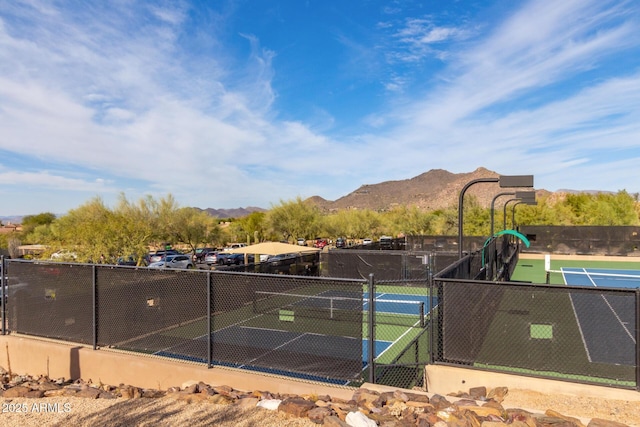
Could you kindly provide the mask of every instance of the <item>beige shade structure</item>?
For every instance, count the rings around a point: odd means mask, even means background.
[[[309,247],[278,242],[263,242],[258,244],[232,249],[225,252],[230,253],[257,254],[265,255],[277,255],[294,253],[319,252],[320,248]]]

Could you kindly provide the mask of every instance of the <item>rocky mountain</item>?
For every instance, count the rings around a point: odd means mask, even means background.
[[[329,212],[347,209],[368,209],[378,211],[385,211],[399,205],[414,206],[425,211],[457,207],[460,191],[470,181],[481,178],[497,178],[501,174],[479,166],[474,172],[464,173],[454,173],[441,169],[434,169],[409,179],[363,185],[352,192],[334,201],[328,200],[316,195],[305,200],[317,206],[324,212]],[[465,194],[465,200],[469,197],[473,197],[484,207],[490,207],[491,202],[496,195],[502,192],[531,191],[525,188],[518,189],[500,188],[497,183],[480,183],[470,187]],[[267,209],[253,207],[232,209],[203,209],[216,218],[242,217],[256,211],[263,212]],[[547,190],[536,190],[537,195],[549,195]]]
[[[317,196],[306,199],[325,211],[333,211],[345,209],[367,209],[379,211],[387,210],[399,205],[415,206],[422,210],[428,211],[457,206],[460,192],[468,182],[480,178],[499,177],[499,173],[481,167],[470,173],[453,173],[440,169],[434,169],[412,178],[404,180],[388,181],[376,184],[364,185],[352,192],[334,201],[329,201]],[[473,196],[483,207],[490,207],[492,199],[500,192],[525,191],[533,189],[515,189],[499,188],[498,184],[488,183],[480,183],[470,187],[465,194],[465,201],[467,196]],[[537,190],[538,194],[549,193],[544,190]]]

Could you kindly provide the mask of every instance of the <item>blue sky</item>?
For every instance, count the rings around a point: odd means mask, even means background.
[[[284,200],[317,195],[333,201],[365,184],[410,178],[435,168],[457,173],[470,172],[481,166],[505,175],[534,174],[535,188],[640,192],[640,4],[636,1],[580,0],[516,1],[228,1],[202,2],[114,0],[101,2],[29,0],[0,0],[0,215],[20,215],[44,212],[64,213],[98,196],[111,205],[122,192],[129,199],[172,194],[181,206],[224,208],[255,206],[267,208]]]

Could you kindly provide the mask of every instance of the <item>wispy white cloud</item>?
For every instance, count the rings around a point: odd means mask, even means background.
[[[275,83],[279,51],[263,44],[258,33],[240,32],[234,35],[245,42],[244,57],[226,47],[214,28],[190,37],[190,4],[151,6],[138,2],[92,3],[73,9],[45,2],[2,3],[0,27],[0,151],[57,165],[42,171],[25,171],[5,161],[0,171],[1,192],[13,188],[52,188],[111,195],[122,189],[134,195],[174,193],[188,203],[202,207],[261,206],[297,195],[339,197],[365,183],[407,178],[435,167],[463,173],[482,166],[504,173],[535,173],[537,185],[551,189],[562,187],[615,189],[623,173],[637,174],[640,107],[640,76],[638,68],[597,71],[619,55],[638,52],[638,7],[628,1],[567,0],[562,2],[532,1],[493,23],[439,23],[434,17],[410,16],[376,26],[382,38],[391,34],[393,43],[372,46],[346,32],[337,37],[349,50],[352,68],[363,79],[379,76],[381,93],[388,101],[385,108],[359,118],[347,130],[334,128],[333,112],[317,105],[318,116],[304,123],[290,110],[281,120]],[[420,62],[445,57],[448,62],[434,74],[422,76]],[[225,27],[224,12],[212,13],[218,26]],[[381,56],[386,59],[407,68],[384,68]],[[415,87],[416,74],[430,83]]]
[[[5,171],[0,166],[0,184],[7,185],[15,184],[15,182],[19,182],[25,186],[35,186],[43,190],[60,190],[78,192],[110,192],[115,193],[120,190],[113,186],[113,181],[98,178],[91,180],[80,179],[61,176],[54,171],[43,171],[35,173],[31,172]]]
[[[402,123],[372,144],[374,153],[387,160],[383,165],[390,171],[408,169],[418,173],[430,168],[444,168],[459,172],[472,170],[481,165],[504,173],[517,172],[524,168],[539,175],[539,183],[551,189],[559,187],[596,188],[605,182],[597,175],[584,172],[593,164],[604,170],[609,161],[603,154],[621,151],[640,161],[640,153],[633,150],[640,136],[638,90],[640,77],[635,70],[619,70],[619,75],[594,74],[582,80],[580,74],[601,66],[603,59],[637,48],[640,41],[632,35],[638,31],[637,10],[629,14],[629,5],[581,1],[553,3],[539,1],[529,3],[487,36],[476,41],[472,47],[449,51],[457,59],[441,74],[446,78],[421,100],[417,99],[377,122]],[[627,167],[628,177],[633,175],[632,162],[617,162],[611,159],[611,168]],[[400,152],[403,156],[394,156],[392,151]]]

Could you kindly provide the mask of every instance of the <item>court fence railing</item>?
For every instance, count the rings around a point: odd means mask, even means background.
[[[640,289],[567,286],[518,282],[486,280],[472,267],[479,255],[472,252],[434,276],[430,292],[431,298],[439,302],[431,312],[431,330],[430,363],[496,372],[628,389],[640,390]],[[518,258],[516,253],[509,256],[511,263]],[[512,272],[512,266],[505,266],[503,270]]]
[[[98,349],[110,347],[182,359],[198,363],[237,367],[353,386],[365,381],[399,387],[424,387],[424,366],[434,364],[630,389],[640,390],[640,290],[565,286],[509,281],[518,258],[518,242],[498,240],[460,258],[453,254],[406,251],[379,263],[396,273],[379,279],[373,266],[385,251],[347,251],[361,257],[359,267],[349,270],[338,265],[349,258],[336,258],[337,271],[351,273],[354,277],[315,277],[203,271],[165,270],[85,264],[68,264],[2,259],[2,331],[54,338],[88,345]],[[422,323],[404,314],[405,309],[376,310],[377,301],[368,299],[391,288],[398,294],[424,296]],[[376,352],[375,345],[394,340],[394,352]],[[261,329],[276,329],[281,334],[258,335]],[[298,347],[276,347],[291,340],[301,342]],[[403,330],[403,340],[397,340],[396,328]],[[416,278],[407,278],[407,272],[416,272]],[[415,260],[415,268],[402,267]],[[324,296],[328,303],[310,296]]]
[[[540,253],[623,256],[635,257],[640,255],[640,226],[567,226],[559,225],[555,226],[521,225],[518,230],[527,237],[530,242],[527,252]]]
[[[193,270],[151,269],[141,267],[49,262],[2,258],[2,334],[15,333],[83,344],[97,351],[110,348],[198,363],[209,367],[223,366],[347,386],[356,386],[364,382],[394,381],[409,385],[422,384],[428,349],[425,345],[428,329],[428,280],[377,283],[372,274],[365,280],[340,278]],[[394,291],[409,295],[401,300],[376,299],[376,293]],[[377,361],[376,340],[382,342],[397,341]]]

